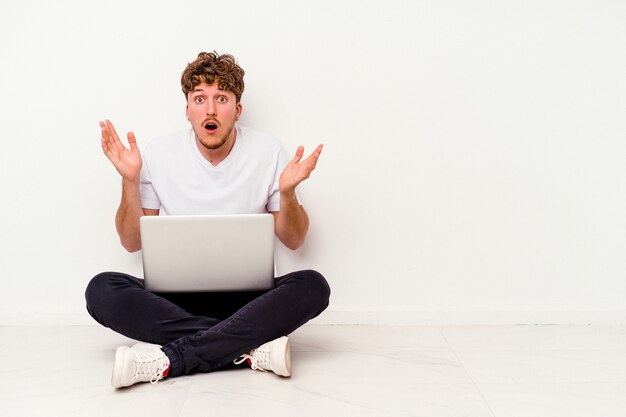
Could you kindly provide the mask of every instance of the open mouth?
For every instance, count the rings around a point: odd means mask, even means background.
[[[212,122],[207,122],[209,123],[205,123],[204,128],[210,132],[212,132],[216,131],[218,127],[216,123]]]

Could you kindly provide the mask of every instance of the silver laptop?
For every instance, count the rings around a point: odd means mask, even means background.
[[[272,289],[274,283],[274,220],[272,214],[232,215],[156,216],[143,216],[140,220],[140,229],[143,254],[143,268],[146,289],[155,292],[241,291]]]

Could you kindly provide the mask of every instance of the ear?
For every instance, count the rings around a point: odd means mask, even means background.
[[[242,111],[242,106],[241,102],[238,102],[236,106],[236,112],[235,121],[238,121],[241,115]]]
[[[189,108],[187,104],[186,106],[186,117],[189,122]]]

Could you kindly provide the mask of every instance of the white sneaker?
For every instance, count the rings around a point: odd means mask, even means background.
[[[241,364],[248,359],[252,369],[259,370],[264,372],[271,371],[278,375],[286,377],[291,376],[291,352],[288,337],[284,336],[264,344],[257,348],[252,350],[249,354],[244,354],[234,361],[235,364]]]
[[[124,346],[118,347],[116,351],[112,377],[111,382],[115,388],[126,387],[139,382],[148,382],[155,383],[164,377],[163,375],[170,365],[170,361],[161,349],[159,345],[155,345],[144,343],[138,343],[131,347]]]

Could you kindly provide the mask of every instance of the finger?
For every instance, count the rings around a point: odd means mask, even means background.
[[[312,155],[313,157],[314,155],[316,160],[317,160],[321,154],[321,153],[323,149],[323,144],[320,144],[315,150]]]
[[[104,143],[105,140],[108,140],[108,129],[104,122],[100,121],[99,123],[101,130],[101,139]]]
[[[291,163],[298,163],[301,159],[303,155],[304,151],[304,147],[303,146],[299,146],[297,149],[296,154],[292,160]]]
[[[119,153],[123,152],[127,149],[119,138],[119,137],[111,121],[107,119],[105,122],[108,132],[108,144],[110,149]]]
[[[112,161],[116,160],[119,156],[119,152],[116,152],[116,150],[110,146],[110,145],[104,138],[101,142],[102,149],[107,158]]]
[[[114,163],[119,159],[120,152],[124,149],[124,147],[119,140],[115,138],[114,134],[108,126],[112,126],[111,122],[107,119],[106,122],[99,121],[101,129],[102,138],[101,139],[101,144],[103,151],[109,160]]]
[[[106,125],[110,133],[118,139],[119,139],[119,137],[111,121],[107,119],[106,120]]]
[[[101,142],[104,147],[104,145],[106,140],[105,136],[106,136],[107,129],[106,131],[106,126],[103,121],[99,121],[99,125],[101,130]]]
[[[105,122],[107,129],[107,133],[109,144],[110,146],[114,146],[119,147],[120,144],[121,146],[121,142],[117,133],[111,121],[107,119]]]
[[[104,136],[101,140],[101,146],[105,154],[109,151],[109,147],[108,144],[104,138]]]
[[[104,122],[100,121],[99,123],[101,130],[101,145],[104,153],[108,155],[109,151],[110,153],[109,138],[108,129]]]
[[[136,140],[135,136],[133,132],[128,132],[127,137],[128,141],[131,151],[133,151],[137,150]]]
[[[107,120],[104,122],[100,122],[102,137],[102,141],[106,143],[110,149],[113,146],[114,142],[113,136],[112,132],[109,127],[110,122]],[[109,124],[106,123],[108,122]]]
[[[321,154],[323,148],[323,144],[320,144],[316,149],[304,162],[311,163],[312,165],[312,169],[314,169]]]

